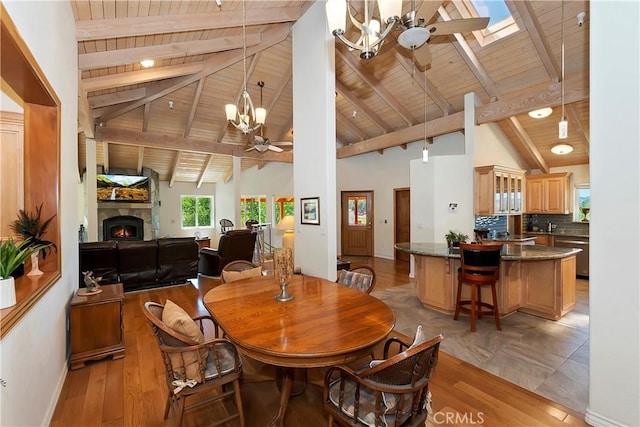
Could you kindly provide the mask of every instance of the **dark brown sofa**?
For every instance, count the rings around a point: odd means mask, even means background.
[[[219,276],[224,266],[233,261],[240,260],[252,261],[255,247],[256,235],[257,234],[247,229],[229,230],[219,238],[218,249],[206,248],[200,249],[200,256],[198,272],[210,276]]]
[[[183,283],[188,279],[197,277],[198,271],[198,246],[194,238],[190,237],[183,238],[164,238],[145,241],[111,241],[84,243],[80,243],[80,287],[84,286],[82,271],[93,271],[95,277],[102,277],[101,284],[115,283],[122,282],[124,291],[129,291],[172,284]]]

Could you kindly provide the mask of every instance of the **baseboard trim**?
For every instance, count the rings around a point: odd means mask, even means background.
[[[622,427],[626,424],[622,424],[600,414],[591,411],[588,406],[586,410],[585,421],[586,423],[592,426],[605,427]]]
[[[56,407],[68,373],[68,362],[69,364],[68,356],[65,360],[65,363],[61,370],[54,392],[52,395],[53,397],[45,414],[41,425],[46,426],[50,425],[52,419],[55,412]]]

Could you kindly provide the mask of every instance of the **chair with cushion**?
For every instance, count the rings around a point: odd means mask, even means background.
[[[184,310],[168,299],[164,306],[154,302],[145,302],[143,311],[151,326],[158,341],[164,363],[166,380],[168,388],[168,396],[165,408],[164,419],[167,419],[170,407],[174,409],[176,416],[175,426],[181,426],[184,410],[233,397],[238,412],[212,424],[219,425],[239,417],[240,426],[244,426],[244,419],[239,382],[242,371],[239,355],[234,345],[222,336],[222,331],[210,316],[201,316],[192,319]],[[205,341],[204,332],[205,324],[210,323],[214,338]],[[184,404],[187,397],[198,395],[190,405]]]
[[[199,253],[200,257],[198,272],[210,276],[219,276],[224,266],[233,261],[239,260],[252,261],[255,246],[256,234],[249,230],[245,229],[240,229],[236,230],[231,230],[222,235],[220,238],[217,249],[207,248],[202,248]]]
[[[444,336],[439,335],[429,340],[424,339],[420,326],[413,343],[405,338],[395,337],[388,339],[384,346],[383,360],[374,360],[362,369],[356,370],[344,365],[335,366],[328,369],[324,378],[323,395],[324,407],[329,415],[329,426],[334,425],[334,421],[341,426],[424,426],[429,410],[431,397],[428,388],[431,372],[437,362],[439,346]]]
[[[339,270],[336,282],[337,283],[353,288],[366,293],[370,294],[374,287],[376,280],[376,275],[374,269],[368,266],[365,265],[361,266],[355,266],[347,270]]]
[[[480,318],[484,315],[490,315],[494,317],[496,328],[501,331],[496,285],[499,279],[502,244],[484,244],[460,243],[460,254],[461,266],[458,271],[458,282],[454,320],[458,320],[460,311],[470,314],[471,332],[476,331],[476,317]],[[489,285],[492,292],[492,304],[482,301],[481,288]],[[470,300],[462,300],[462,287],[465,284],[470,286]]]
[[[228,231],[233,229],[234,225],[234,224],[231,220],[227,219],[222,219],[219,221],[221,228],[221,233],[225,233]]]
[[[262,267],[253,263],[253,262],[242,260],[233,261],[226,265],[222,270],[220,278],[222,283],[226,283],[251,277],[257,277],[262,275]]]

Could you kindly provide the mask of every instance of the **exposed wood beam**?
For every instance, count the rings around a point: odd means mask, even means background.
[[[104,173],[108,174],[109,172],[109,146],[108,142],[103,141],[102,145],[103,151],[103,169]]]
[[[336,90],[352,104],[355,108],[359,110],[374,124],[380,128],[383,132],[388,133],[394,130],[372,109],[358,98],[343,84],[338,80],[336,80]]]
[[[289,66],[284,69],[289,71],[283,75],[278,84],[278,85],[274,91],[274,95],[271,101],[266,108],[267,110],[267,115],[275,107],[279,99],[291,80],[292,76],[292,71],[291,64],[289,61]]]
[[[277,153],[270,151],[263,153],[259,153],[253,149],[251,152],[245,152],[243,146],[238,145],[217,143],[206,140],[201,140],[190,138],[169,137],[169,136],[108,127],[99,127],[97,130],[97,136],[96,140],[105,143],[112,143],[146,147],[158,149],[183,151],[188,152],[208,154],[217,154],[247,158],[251,158],[269,161],[275,161],[291,163],[293,160],[292,152],[288,151]]]
[[[585,130],[583,125],[573,105],[565,105],[565,109],[568,114],[570,120],[573,124],[581,140],[585,146],[587,156],[589,156],[590,148],[590,139],[589,135]]]
[[[544,32],[529,1],[523,1],[517,0],[508,2],[514,5],[520,16],[524,24],[546,70],[553,83],[560,81],[560,72],[558,64],[552,54],[552,51],[547,41],[543,36]]]
[[[417,67],[415,67],[412,61],[404,56],[396,50],[394,55],[396,59],[411,76],[418,85],[422,88],[438,107],[442,110],[444,114],[456,113],[454,108],[438,90],[432,82],[426,76],[425,72],[416,73]]]
[[[138,149],[137,166],[136,170],[138,175],[142,174],[144,155],[144,147],[140,146]]]
[[[346,48],[338,44],[336,47],[336,52],[349,67],[363,80],[371,87],[371,89],[387,103],[395,113],[399,115],[408,125],[416,124],[416,121],[410,111],[401,103],[395,98],[393,94],[382,85],[372,74],[359,64],[359,60],[355,58],[352,54],[346,51]]]
[[[528,153],[531,155],[539,169],[546,173],[550,171],[549,167],[539,150],[536,148],[535,144],[528,135],[517,118],[515,117],[509,117],[508,121],[509,125],[516,135],[518,140]]]
[[[101,19],[97,20],[81,20],[76,22],[76,41],[83,41],[99,39],[107,39],[121,37],[130,37],[161,33],[169,33],[229,28],[242,26],[243,18],[241,10],[234,11],[223,11],[208,13],[134,17]],[[296,22],[302,15],[303,11],[301,7],[278,7],[246,10],[246,27],[278,23]]]
[[[213,154],[209,154],[206,161],[203,166],[199,174],[196,186],[196,188],[201,188],[202,184],[203,184],[206,173],[211,163],[213,158]]]
[[[89,104],[86,96],[86,92],[82,91],[78,91],[78,120],[80,127],[84,133],[87,138],[94,138],[95,134],[95,124]]]
[[[202,92],[206,79],[202,77],[198,82],[197,88],[193,98],[191,107],[190,112],[185,125],[185,129],[183,133],[183,137],[188,137],[192,126],[193,122],[202,93]]]
[[[169,186],[171,188],[173,187],[181,159],[182,155],[182,151],[177,151],[175,156],[170,175]]]
[[[336,110],[336,120],[344,126],[362,141],[363,140],[369,137],[356,125],[342,114]]]
[[[78,54],[79,69],[83,70],[118,66],[138,63],[142,60],[152,58],[156,61],[160,59],[182,57],[205,54],[243,48],[243,41],[242,36],[228,36],[207,40],[197,40],[142,47],[109,50],[101,52]],[[247,34],[246,41],[246,46],[252,46],[260,43],[261,39],[260,33]]]
[[[291,129],[293,125],[293,114],[292,112],[288,119],[282,127],[280,128],[279,132],[280,138],[279,136],[278,141],[282,141],[287,135]],[[294,140],[295,142],[295,137]]]
[[[103,117],[103,122],[137,108],[147,102],[152,101],[182,88],[204,77],[208,76],[232,65],[243,59],[243,50],[234,50],[219,53],[202,64],[203,70],[195,74],[183,78],[169,86],[157,91],[153,95],[149,94],[146,98],[136,101],[127,106],[117,110],[109,112],[107,117]],[[289,35],[289,26],[286,24],[280,24],[268,30],[263,33],[263,42],[255,46],[249,47],[246,52],[247,56],[251,56],[276,44],[284,40]]]
[[[425,137],[425,124],[418,124],[413,126],[399,130],[395,132],[375,137],[356,144],[343,147],[337,149],[337,158],[344,158],[375,151],[421,140]],[[463,112],[459,112],[453,114],[432,120],[426,123],[426,137],[432,137],[450,133],[460,131],[464,128],[464,116]]]
[[[117,104],[138,100],[146,96],[146,89],[143,87],[139,88],[107,94],[89,97],[88,101],[91,108],[95,109]]]
[[[247,70],[247,81],[249,81],[256,67],[262,52],[257,52],[252,58],[250,62],[249,68]],[[221,142],[225,135],[229,127],[229,123],[225,120],[220,129],[218,133],[217,141]],[[235,100],[235,105],[239,105],[240,98],[245,88],[242,84],[233,99]]]
[[[545,107],[553,107],[561,104],[561,83],[553,83],[553,84],[539,88],[534,89],[528,92],[520,92],[516,95],[505,95],[499,101],[483,105],[476,108],[476,120],[477,124],[481,124],[503,120],[516,115],[526,113],[533,110]],[[565,104],[581,101],[588,99],[589,95],[588,81],[585,82],[579,79],[570,79],[565,81]]]
[[[150,107],[151,103],[149,102],[144,105],[143,119],[142,132],[147,132],[148,127],[148,123],[150,116]]]
[[[497,99],[501,93],[463,36],[458,33],[453,34],[456,41],[452,41],[453,45],[467,64],[474,75],[483,87],[490,98]],[[444,21],[450,21],[451,17],[443,6],[439,6],[438,11]]]
[[[146,69],[97,77],[82,79],[81,82],[84,90],[90,92],[144,83],[176,77],[191,75],[204,71],[205,63],[201,62],[197,62],[163,67]]]
[[[227,171],[224,176],[223,179],[223,183],[227,184],[231,179],[233,176],[233,168],[231,165]]]
[[[257,169],[259,170],[263,169],[266,164],[266,162],[264,161],[259,161],[257,164]]]

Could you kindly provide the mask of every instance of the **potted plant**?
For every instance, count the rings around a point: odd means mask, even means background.
[[[470,238],[466,234],[451,230],[449,230],[449,231],[446,235],[445,233],[445,238],[449,247],[459,247],[459,243],[462,242],[467,242],[468,238]]]
[[[55,243],[50,241],[44,240],[43,237],[55,215],[43,221],[41,217],[42,211],[42,203],[40,206],[36,206],[36,210],[35,214],[26,212],[25,210],[19,210],[18,217],[10,226],[13,231],[20,236],[32,247],[38,247],[37,251],[31,253],[32,268],[28,276],[40,275],[43,274],[39,269],[38,262],[38,253],[42,254],[43,260],[46,259],[47,251],[52,247],[57,250]]]
[[[5,308],[16,304],[15,289],[15,282],[12,273],[28,258],[33,254],[37,254],[41,250],[50,245],[35,244],[29,239],[17,243],[11,238],[0,240],[0,308]]]

